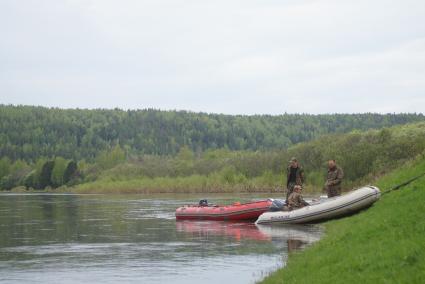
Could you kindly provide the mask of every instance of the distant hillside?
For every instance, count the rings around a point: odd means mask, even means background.
[[[355,129],[364,130],[421,121],[425,120],[424,114],[333,114],[325,115],[287,114],[275,116],[265,115],[243,116],[197,113],[183,111],[135,110],[90,110],[47,108],[41,107],[0,105],[0,157],[7,157],[13,160],[22,159],[28,161],[34,161],[41,157],[61,156],[65,158],[78,160],[85,159],[90,161],[102,151],[109,149],[118,144],[129,154],[175,155],[184,144],[196,153],[209,149],[227,148],[231,150],[254,150],[285,149],[297,143],[311,140],[325,134],[350,132]]]
[[[326,172],[326,160],[334,158],[345,171],[343,188],[352,188],[360,184],[370,183],[376,177],[402,164],[407,160],[425,155],[425,122],[420,122],[377,130],[355,131],[349,133],[325,135],[312,141],[300,143],[284,150],[250,151],[231,151],[227,149],[208,150],[197,155],[186,146],[181,148],[177,155],[129,155],[118,144],[111,149],[101,151],[92,162],[71,160],[58,156],[53,159],[40,158],[34,163],[27,163],[21,160],[12,161],[6,157],[0,158],[0,189],[9,190],[18,186],[39,189],[78,185],[78,190],[82,192],[196,192],[271,191],[284,188],[284,175],[289,159],[294,156],[298,158],[306,173],[306,190],[311,192],[321,190]]]

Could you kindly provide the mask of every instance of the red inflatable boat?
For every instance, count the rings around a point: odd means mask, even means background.
[[[231,220],[235,221],[246,220],[254,220],[258,218],[261,214],[269,210],[272,200],[263,200],[261,201],[253,202],[241,204],[242,203],[237,202],[231,205],[224,206],[214,205],[215,206],[207,205],[193,205],[185,206],[177,208],[175,213],[176,219],[181,220],[185,219],[216,220]]]

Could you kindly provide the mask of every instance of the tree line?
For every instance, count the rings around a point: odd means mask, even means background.
[[[0,189],[7,190],[20,186],[35,189],[53,188],[83,184],[91,184],[95,187],[109,185],[116,187],[117,182],[124,186],[127,182],[141,186],[145,183],[152,189],[176,186],[176,180],[183,180],[181,187],[198,187],[231,188],[235,186],[256,188],[258,189],[280,187],[284,185],[284,173],[289,159],[293,156],[297,157],[306,171],[308,185],[318,187],[324,183],[327,159],[335,159],[345,169],[345,181],[347,186],[370,181],[373,177],[385,172],[416,156],[425,154],[425,122],[376,130],[358,131],[342,134],[330,134],[311,141],[297,144],[286,149],[261,151],[232,151],[227,148],[206,150],[199,155],[187,146],[182,146],[176,155],[128,155],[125,149],[118,144],[110,149],[101,151],[93,161],[75,160],[58,157],[48,159],[42,157],[32,164],[22,160],[11,161],[7,156],[0,159]]]
[[[27,106],[0,105],[0,157],[6,157],[13,161],[21,160],[34,164],[38,159],[60,157],[77,161],[84,160],[91,162],[103,151],[107,151],[118,145],[123,149],[128,156],[153,155],[168,155],[175,156],[184,145],[197,155],[211,149],[228,149],[232,151],[255,151],[282,150],[299,143],[309,141],[331,133],[345,133],[355,130],[365,130],[421,121],[425,120],[423,114],[335,114],[313,115],[305,114],[261,115],[232,115],[197,113],[182,111],[163,111],[151,109],[140,110],[100,109],[95,110],[79,109],[63,109]]]

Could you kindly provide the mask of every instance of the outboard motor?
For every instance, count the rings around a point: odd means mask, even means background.
[[[269,211],[275,212],[276,211],[282,211],[282,209],[283,209],[285,205],[285,201],[280,199],[274,199],[273,198],[272,203],[270,206]]]
[[[203,199],[199,201],[199,206],[202,207],[208,207],[208,203],[207,199]]]

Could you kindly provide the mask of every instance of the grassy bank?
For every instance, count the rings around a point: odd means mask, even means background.
[[[323,239],[305,251],[290,255],[287,266],[267,277],[262,283],[386,283],[423,283],[425,275],[425,177],[424,177],[399,190],[383,196],[373,207],[359,214],[348,218],[332,221],[325,224],[327,234]],[[425,171],[425,158],[411,163],[379,179],[376,184],[382,189],[387,189]]]

